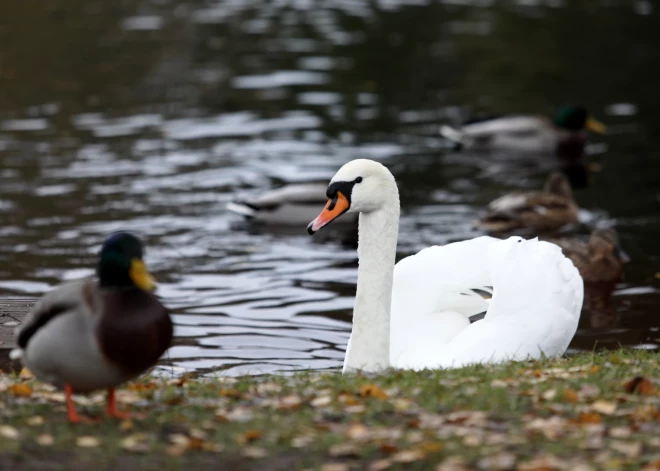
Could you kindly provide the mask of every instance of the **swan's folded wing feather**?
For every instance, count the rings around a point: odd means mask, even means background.
[[[470,289],[491,286],[488,266],[488,252],[491,245],[497,243],[500,239],[484,236],[467,241],[454,243],[443,246],[432,246],[402,260],[395,266],[392,293],[392,317],[422,315],[447,309],[462,311],[470,311],[470,315],[481,311],[472,312],[477,306],[482,308],[486,305],[484,299],[479,296],[471,296],[467,293]]]
[[[491,247],[489,265],[495,288],[495,293],[484,320],[471,325],[461,332],[439,353],[437,366],[454,367],[480,362],[492,362],[558,356],[564,353],[577,329],[583,297],[583,283],[578,271],[556,245],[536,240],[525,241],[518,238],[511,238]]]

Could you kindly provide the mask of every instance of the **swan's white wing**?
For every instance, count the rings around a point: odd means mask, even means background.
[[[397,357],[392,356],[393,366],[413,369],[462,366],[467,364],[560,355],[564,353],[577,328],[583,296],[583,283],[578,271],[555,244],[534,240],[527,241],[514,237],[504,241],[492,240],[482,246],[480,241],[473,246],[475,250],[455,266],[447,266],[440,279],[445,280],[456,273],[452,286],[464,282],[463,288],[477,288],[479,284],[493,284],[494,293],[484,320],[457,329],[456,318],[447,316],[446,331],[453,332],[453,337],[444,343],[430,344],[431,333],[419,336],[422,327],[409,327],[407,331],[417,333],[417,338],[391,330],[392,345],[398,344]],[[424,326],[442,331],[446,328],[442,321]],[[427,300],[434,297],[419,291],[412,295],[425,296]],[[393,301],[392,317],[402,319],[402,312],[395,314]],[[393,293],[393,300],[406,297]],[[416,316],[408,317],[412,321],[417,321]],[[399,329],[406,325],[399,322]],[[471,271],[466,265],[473,266]],[[404,308],[399,304],[396,309]]]
[[[500,241],[491,237],[480,237],[468,241],[430,247],[402,260],[395,266],[391,308],[390,359],[393,366],[399,365],[398,358],[402,355],[427,358],[469,325],[469,316],[487,310],[488,304],[484,298],[470,291],[475,288],[487,289],[490,284],[490,274],[488,268],[488,259],[489,247]]]

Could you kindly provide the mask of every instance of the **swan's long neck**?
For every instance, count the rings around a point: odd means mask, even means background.
[[[359,263],[357,289],[353,317],[352,333],[344,364],[344,371],[358,369],[364,371],[378,371],[390,366],[390,309],[399,220],[399,203],[398,192],[394,190],[389,204],[374,212],[360,214],[358,253]]]

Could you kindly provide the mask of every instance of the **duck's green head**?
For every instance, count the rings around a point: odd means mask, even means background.
[[[97,270],[101,287],[108,288],[126,288],[137,287],[146,291],[153,291],[156,285],[154,280],[147,270],[143,260],[144,250],[142,243],[136,236],[127,232],[117,232],[108,237],[101,248]]]
[[[585,129],[585,128],[600,134],[605,134],[607,130],[607,127],[589,115],[585,107],[573,105],[567,105],[560,108],[557,112],[553,120],[553,123],[560,128],[572,131],[579,131]]]

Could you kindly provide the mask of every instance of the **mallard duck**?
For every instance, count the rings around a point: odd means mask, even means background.
[[[574,224],[578,222],[578,207],[573,198],[569,182],[563,174],[556,172],[549,176],[542,191],[524,192],[515,192],[501,197],[493,201],[487,206],[486,213],[475,226],[489,233],[503,233],[515,230],[527,229],[532,232],[550,232],[555,231],[568,224]]]
[[[85,393],[101,389],[108,389],[107,414],[121,419],[128,416],[116,408],[115,387],[138,376],[154,365],[171,344],[173,328],[168,311],[152,293],[156,284],[143,263],[143,246],[139,239],[127,232],[119,232],[110,236],[102,246],[97,267],[98,280],[90,278],[65,283],[44,296],[38,301],[17,333],[18,353],[24,364],[38,379],[65,390],[68,418],[73,423],[88,421],[78,415],[72,400],[72,393]]]
[[[521,152],[548,153],[553,152],[561,156],[577,158],[583,154],[586,137],[585,129],[601,134],[605,133],[607,129],[605,125],[590,117],[587,111],[583,106],[568,105],[559,109],[553,120],[540,116],[510,116],[484,120],[465,125],[457,129],[446,125],[440,126],[440,134],[449,140],[466,149]]]
[[[276,189],[268,191],[256,197],[234,201],[227,205],[228,210],[252,220],[269,225],[298,225],[305,224],[316,215],[318,206],[326,201],[327,184],[311,183],[304,184],[292,184]],[[355,224],[358,216],[348,218],[345,222]]]
[[[578,269],[585,283],[585,307],[592,309],[604,309],[608,304],[617,283],[623,278],[623,265],[630,260],[621,248],[618,234],[614,228],[600,228],[593,231],[588,241],[574,238],[547,239],[560,247],[566,257],[570,258]]]

